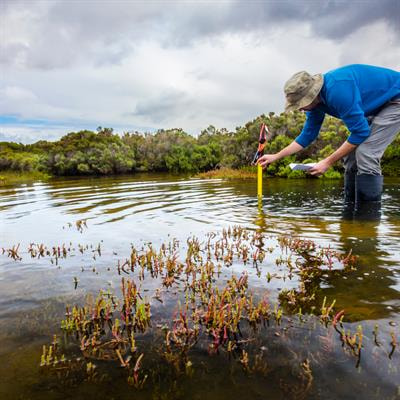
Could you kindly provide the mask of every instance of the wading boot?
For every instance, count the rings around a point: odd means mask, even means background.
[[[342,219],[352,219],[354,211],[355,206],[356,188],[356,172],[351,172],[345,173],[344,178],[344,205],[342,213]]]
[[[379,175],[361,174],[356,176],[356,199],[354,216],[358,219],[365,220],[379,220],[381,215],[381,198],[383,187],[383,176]]]

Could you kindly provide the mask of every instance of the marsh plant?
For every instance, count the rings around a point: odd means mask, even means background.
[[[346,326],[344,310],[335,309],[336,301],[320,295],[320,285],[327,274],[347,274],[356,268],[357,259],[351,252],[344,254],[302,238],[283,236],[278,239],[275,247],[264,245],[267,241],[262,233],[236,226],[223,229],[220,233],[211,232],[202,239],[192,236],[182,243],[174,239],[157,247],[151,243],[145,243],[140,247],[131,246],[129,256],[115,260],[115,271],[120,282],[118,290],[100,289],[96,295],[88,294],[84,304],[67,305],[64,317],[60,323],[60,330],[49,345],[44,345],[39,366],[48,373],[79,373],[82,379],[94,381],[107,378],[100,373],[99,366],[109,363],[123,369],[128,384],[137,389],[143,389],[148,381],[158,382],[157,373],[189,378],[196,374],[198,352],[203,351],[211,357],[225,357],[228,363],[234,362],[245,374],[269,374],[271,367],[267,355],[277,346],[290,346],[289,336],[296,317],[300,325],[309,321],[327,336],[320,342],[326,351],[332,349],[336,340],[348,357],[353,357],[357,368],[361,362],[361,354],[365,349],[365,336],[361,324],[354,333]],[[301,358],[296,356],[299,380],[295,391],[298,398],[305,398],[313,383],[312,365],[316,358]],[[77,251],[72,244],[48,247],[41,244],[31,244],[26,252],[33,258],[50,257],[56,261]],[[292,289],[281,289],[278,301],[272,297],[268,286],[274,281],[291,282]],[[101,256],[103,249],[99,246],[80,245],[76,248],[82,253],[90,250],[94,256]],[[3,253],[17,261],[22,258],[18,244],[10,249],[3,249]],[[397,345],[396,335],[393,331],[387,356],[393,358]],[[250,281],[256,279],[262,283],[262,289],[254,290]],[[381,345],[376,327],[374,331],[375,346]],[[167,372],[157,367],[160,362],[172,368]],[[270,273],[270,265],[277,265],[275,272]],[[78,277],[74,277],[75,289],[79,281]],[[57,339],[61,335],[64,339],[62,343]],[[285,388],[289,393],[295,388]],[[267,334],[269,342],[263,341]]]

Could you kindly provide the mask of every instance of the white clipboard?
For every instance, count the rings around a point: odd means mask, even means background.
[[[292,163],[288,166],[293,170],[307,171],[309,170],[316,165],[316,163],[300,164],[296,163]]]

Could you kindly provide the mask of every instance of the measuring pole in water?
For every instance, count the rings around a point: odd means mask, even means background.
[[[266,142],[268,130],[267,126],[263,123],[262,123],[260,128],[260,132],[257,152],[256,153],[253,159],[253,164],[256,164],[258,160],[263,154],[264,148],[266,144]],[[262,174],[263,170],[261,166],[262,165],[257,164],[257,195],[259,199],[262,197]]]
[[[257,195],[259,198],[262,197],[262,174],[263,170],[260,164],[257,164]]]

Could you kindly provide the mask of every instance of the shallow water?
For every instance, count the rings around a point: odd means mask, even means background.
[[[299,376],[299,365],[306,359],[310,359],[313,376],[311,389],[307,393],[307,398],[390,399],[400,398],[400,366],[399,345],[389,359],[391,332],[399,342],[400,304],[400,179],[386,179],[381,220],[350,219],[342,215],[341,181],[265,179],[262,204],[257,199],[255,181],[202,180],[171,176],[170,175],[139,175],[88,179],[56,179],[49,182],[5,187],[0,189],[0,248],[8,249],[19,244],[20,262],[9,258],[6,253],[0,256],[0,398],[133,398],[213,398],[218,399],[242,396],[250,398],[300,398],[305,383]],[[183,245],[189,236],[197,236],[202,242],[210,231],[217,232],[235,224],[265,234],[268,246],[276,244],[276,235],[287,234],[299,236],[347,253],[351,249],[359,258],[357,269],[349,274],[326,274],[318,291],[318,298],[336,299],[337,310],[344,309],[348,328],[354,330],[361,323],[366,334],[365,347],[360,365],[356,368],[354,358],[345,353],[338,337],[312,319],[302,324],[290,322],[294,317],[286,314],[283,326],[261,329],[258,339],[248,348],[252,355],[261,352],[268,370],[246,373],[224,354],[208,357],[205,344],[200,343],[191,356],[195,369],[193,377],[176,378],[163,364],[156,350],[161,335],[155,330],[139,339],[141,346],[149,349],[145,367],[149,369],[159,366],[158,385],[154,378],[141,392],[128,386],[121,370],[103,361],[98,368],[109,376],[104,382],[89,382],[85,380],[64,380],[43,374],[39,367],[42,345],[50,342],[54,332],[62,336],[59,323],[63,316],[66,304],[82,304],[87,293],[106,288],[118,292],[120,279],[115,267],[118,261],[129,256],[131,244],[139,247],[150,241],[156,247],[176,237]],[[279,268],[272,262],[264,262],[261,279],[253,268],[236,263],[224,273],[228,275],[248,270],[251,288],[258,293],[265,291],[274,300],[282,287],[296,287],[297,281],[265,280],[266,271],[279,272]],[[53,265],[48,257],[32,259],[27,252],[30,243],[43,243],[49,248],[65,244],[73,249],[68,257]],[[167,321],[176,303],[172,300],[154,306],[152,313]],[[371,334],[375,324],[379,324],[382,346],[375,346]],[[75,222],[82,219],[87,219],[87,226],[78,231]],[[158,283],[150,280],[146,284],[146,290],[153,291]],[[95,251],[100,243],[101,255]],[[87,246],[81,252],[78,245]],[[75,289],[75,276],[79,281]]]

